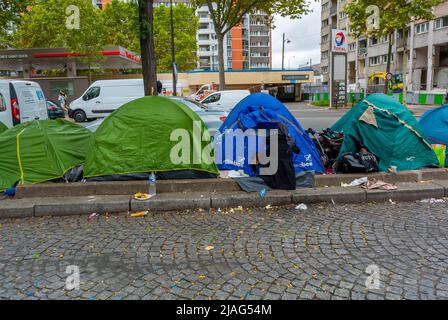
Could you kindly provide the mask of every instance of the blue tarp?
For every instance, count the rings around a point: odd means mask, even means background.
[[[419,121],[420,124],[423,128],[425,134],[432,144],[439,144],[448,145],[448,105],[443,105],[443,106],[432,109],[428,111],[423,114]],[[447,157],[446,164],[448,164],[448,149],[447,152]]]
[[[258,129],[264,128],[268,128],[267,123],[281,122],[287,125],[290,136],[296,141],[296,144],[301,150],[300,154],[293,154],[293,161],[296,174],[307,170],[308,171],[324,172],[324,168],[320,160],[319,154],[314,144],[308,135],[295,118],[283,104],[273,96],[261,93],[251,95],[240,101],[227,117],[225,121],[220,128],[214,142],[216,161],[220,170],[244,170],[245,173],[251,176],[258,175],[252,170],[250,160],[254,158],[256,153],[265,150],[265,146],[259,141],[261,141]],[[240,157],[241,153],[236,152],[236,142],[237,138],[233,138],[233,153],[231,147],[227,146],[228,150],[226,154],[226,131],[230,129],[234,133],[238,129],[237,135],[245,133],[246,138],[248,130],[253,128],[258,142],[254,149],[253,144],[246,143],[251,139],[245,139],[244,148],[244,156]]]

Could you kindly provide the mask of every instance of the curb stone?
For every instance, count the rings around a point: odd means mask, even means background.
[[[252,207],[278,206],[302,203],[350,203],[383,202],[391,200],[404,201],[412,201],[431,198],[441,198],[448,195],[448,180],[437,180],[429,182],[409,183],[397,184],[398,189],[393,191],[381,190],[365,190],[359,187],[334,187],[307,189],[303,188],[292,191],[268,191],[262,199],[258,193],[234,192],[205,192],[161,193],[149,201],[139,201],[133,200],[131,195],[106,195],[40,198],[31,198],[0,201],[0,218],[16,218],[44,216],[57,216],[99,213],[121,213],[130,211],[153,210],[157,212],[193,209],[226,208],[234,208],[241,206],[245,208]]]

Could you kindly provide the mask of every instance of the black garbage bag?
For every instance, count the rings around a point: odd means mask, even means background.
[[[62,178],[64,182],[72,183],[73,182],[79,182],[83,180],[83,165],[81,165],[71,169],[64,174],[63,178]]]
[[[377,156],[370,152],[364,153],[359,153],[352,152],[343,154],[337,162],[336,167],[336,172],[341,173],[369,173],[378,172],[379,170],[378,160]]]
[[[267,141],[266,151],[268,155],[271,153],[270,146],[271,139],[276,138],[278,139],[278,170],[272,175],[260,175],[264,182],[272,189],[295,190],[296,188],[296,176],[293,161],[293,153],[300,153],[300,149],[298,148],[294,139],[289,134],[288,127],[284,124],[279,122],[274,124],[274,126],[277,130],[277,137],[274,135],[270,135]],[[269,167],[271,163],[261,166]]]

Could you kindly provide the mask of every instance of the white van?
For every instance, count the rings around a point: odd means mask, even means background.
[[[121,106],[133,100],[144,97],[144,90],[143,79],[124,79],[122,80],[104,80],[96,81],[92,84],[90,86],[81,97],[71,102],[69,106],[69,117],[73,118],[76,122],[83,122],[87,120],[93,120],[97,118],[104,118]],[[162,81],[163,91],[172,92],[172,82]],[[177,82],[177,90],[181,95],[182,91],[182,85]]]
[[[213,110],[213,109],[228,112],[230,112],[241,100],[250,95],[250,90],[228,90],[226,91],[220,91],[212,93],[202,100],[200,103],[204,104],[208,109]]]
[[[126,79],[124,80],[104,80],[96,81],[90,85],[90,86],[81,97],[71,102],[69,106],[69,117],[73,118],[76,122],[81,122],[88,120],[105,117],[127,102],[143,97],[144,95],[143,79]]]
[[[31,81],[17,80],[0,80],[0,121],[9,128],[13,126],[27,121],[48,119],[48,114],[45,96],[39,84]]]

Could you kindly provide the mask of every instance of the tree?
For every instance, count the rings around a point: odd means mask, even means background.
[[[107,43],[124,47],[135,52],[140,52],[139,25],[139,19],[138,4],[134,1],[130,1],[126,2],[118,0],[114,0],[109,4],[107,5],[104,11],[104,21],[107,37]]]
[[[135,2],[126,2],[115,0],[107,6],[104,12],[105,27],[107,36],[107,43],[122,46],[136,52],[140,51],[139,29],[138,16],[138,7]],[[195,68],[197,60],[196,52],[197,50],[197,44],[196,35],[198,27],[198,19],[195,15],[194,9],[188,7],[182,3],[177,3],[173,8],[175,35],[176,60],[179,71],[187,71]],[[170,10],[166,6],[162,5],[154,9],[154,42],[157,66],[157,70],[164,72],[170,71],[172,67],[171,63],[170,50]]]
[[[153,4],[153,0],[138,0],[139,24],[139,35],[141,52],[142,68],[145,95],[157,95],[157,81],[156,60],[154,42],[154,27]]]
[[[224,43],[224,37],[232,28],[240,24],[246,14],[259,10],[267,13],[270,17],[268,23],[272,22],[272,16],[274,13],[282,16],[288,16],[293,19],[297,19],[309,12],[306,0],[296,0],[292,1],[284,0],[192,0],[195,7],[207,6],[209,10],[218,42],[219,81],[220,91],[225,89]]]
[[[195,15],[195,10],[182,3],[178,3],[173,7],[174,27],[175,33],[174,38],[176,53],[176,63],[180,71],[186,71],[194,69],[197,63],[197,42],[196,35],[198,28],[199,20]],[[156,53],[158,58],[157,62],[159,70],[163,72],[170,71],[172,67],[171,60],[169,53],[171,49],[170,37],[171,39],[170,28],[170,9],[163,5],[155,9],[155,14],[154,18],[155,26],[155,45]]]
[[[403,65],[403,86],[404,104],[406,104],[406,89],[407,83],[406,76],[407,46],[406,35],[409,24],[414,21],[423,20],[429,20],[433,19],[433,8],[443,2],[443,0],[394,0],[393,2],[389,0],[358,0],[354,1],[350,1],[343,10],[348,14],[351,24],[351,28],[356,38],[363,34],[369,37],[375,37],[388,36],[389,40],[387,72],[390,72],[390,63],[392,52],[392,36],[395,31],[402,31],[404,40]],[[375,21],[373,18],[378,14]],[[375,9],[375,5],[379,10]],[[376,15],[374,11],[378,11]],[[387,91],[387,84],[385,89]]]
[[[21,12],[23,12],[32,1],[30,0],[2,0],[0,3],[0,48],[7,48],[11,46],[13,35],[16,29],[18,23],[20,19]]]
[[[90,82],[91,67],[92,63],[103,58],[101,52],[106,44],[101,11],[93,6],[90,0],[36,0],[30,8],[22,13],[18,26],[17,32],[14,35],[15,45],[22,48],[49,47],[62,47],[71,52],[80,54],[81,55],[77,58],[88,65]]]

